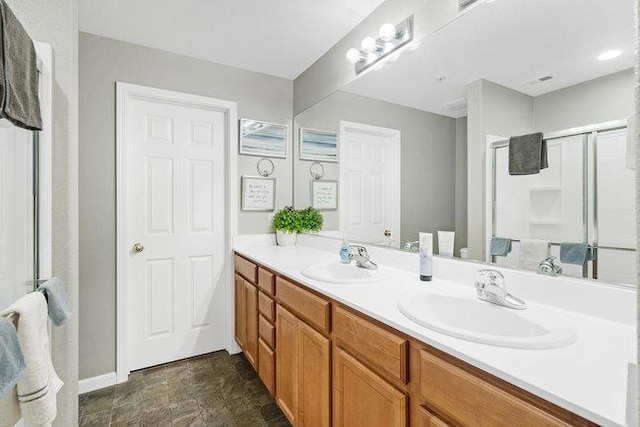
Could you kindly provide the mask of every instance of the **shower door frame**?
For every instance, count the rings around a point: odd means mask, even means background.
[[[627,129],[627,119],[616,120],[558,131],[550,132],[543,134],[546,141],[575,136],[583,136],[582,185],[583,241],[593,248],[595,259],[593,263],[592,272],[593,280],[598,278],[597,256],[598,248],[598,189],[597,174],[598,170],[597,151],[598,137],[599,133]],[[496,197],[497,181],[496,163],[497,159],[497,149],[508,147],[509,140],[501,136],[500,139],[486,144],[486,182],[491,184],[486,186],[486,217],[485,250],[485,262],[495,262],[495,258],[489,254],[490,241],[494,234],[497,227]],[[586,264],[583,268],[583,278],[588,278],[588,267]],[[551,242],[551,245],[559,246],[560,242]],[[602,247],[604,249],[622,249],[618,248]],[[592,235],[588,235],[591,229]],[[590,162],[593,164],[590,168]]]

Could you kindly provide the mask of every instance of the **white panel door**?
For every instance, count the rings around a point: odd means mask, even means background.
[[[225,172],[224,158],[226,134],[224,113],[174,104],[133,98],[127,108],[124,127],[127,155],[128,233],[130,246],[127,283],[127,332],[128,368],[133,370],[213,351],[224,349],[224,324]],[[138,242],[141,246],[137,252],[134,247]]]
[[[386,244],[398,247],[400,238],[400,131],[391,129],[342,121],[340,133],[340,207],[341,231],[347,235],[349,239],[367,243]],[[390,231],[390,236],[385,235],[386,230]]]

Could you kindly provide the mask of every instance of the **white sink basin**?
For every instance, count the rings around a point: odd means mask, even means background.
[[[387,279],[389,275],[388,271],[384,268],[380,267],[376,270],[369,270],[358,267],[354,263],[348,264],[344,264],[337,262],[314,264],[306,267],[301,270],[301,274],[307,278],[329,283],[344,284],[364,284],[373,283]]]
[[[441,333],[470,341],[504,347],[528,349],[549,349],[567,346],[575,340],[575,332],[569,323],[559,315],[556,310],[537,304],[528,302],[526,310],[515,310],[493,304],[477,299],[473,288],[462,292],[451,292],[439,290],[425,291],[405,295],[399,302],[399,310],[411,320],[423,326]]]

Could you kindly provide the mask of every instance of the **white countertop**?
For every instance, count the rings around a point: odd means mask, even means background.
[[[471,342],[438,333],[415,323],[403,315],[397,307],[399,298],[406,293],[417,291],[431,285],[468,288],[470,292],[476,292],[472,287],[440,279],[436,273],[432,282],[423,282],[407,270],[393,269],[392,279],[370,284],[347,285],[326,283],[305,278],[300,272],[301,268],[317,263],[338,261],[338,254],[305,246],[282,247],[260,243],[235,244],[234,250],[248,258],[388,325],[393,328],[445,352],[596,423],[606,426],[626,426],[627,408],[628,363],[636,361],[636,335],[634,326],[574,311],[562,310],[565,317],[573,324],[578,336],[574,343],[566,347],[548,350],[528,350],[499,347]],[[388,268],[394,267],[375,257],[374,260]]]

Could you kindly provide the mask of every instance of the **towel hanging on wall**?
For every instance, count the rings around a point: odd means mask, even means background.
[[[0,116],[5,118],[17,126],[29,130],[42,130],[42,123],[38,93],[38,86],[39,82],[36,53],[31,39],[4,0],[0,0]]]
[[[509,175],[521,175],[538,174],[540,170],[548,167],[547,152],[547,144],[543,137],[542,132],[512,137],[509,140]]]

